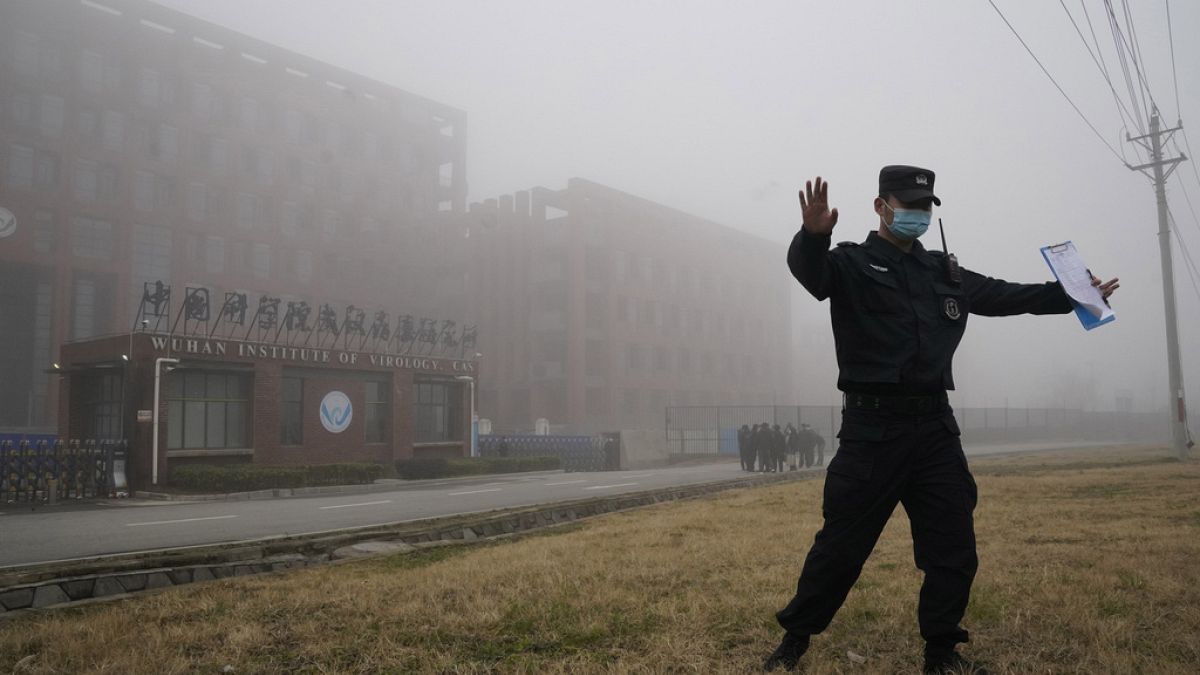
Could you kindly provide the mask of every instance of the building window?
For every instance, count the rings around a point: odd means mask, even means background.
[[[626,371],[629,373],[639,373],[645,366],[642,346],[630,343],[626,347]]]
[[[264,243],[256,243],[253,247],[253,258],[252,269],[255,277],[261,279],[266,279],[270,277],[270,267],[271,253],[269,245]]]
[[[365,440],[369,443],[381,443],[387,441],[388,397],[389,384],[385,381],[366,381],[365,386]]]
[[[313,255],[310,251],[304,250],[297,250],[295,260],[295,273],[297,280],[303,283],[307,283],[311,280],[313,271]]]
[[[461,402],[461,386],[456,383],[429,381],[418,381],[414,384],[415,390],[415,442],[432,442],[461,440],[461,421],[462,417]]]
[[[6,182],[9,189],[32,189],[34,181],[34,149],[14,144],[10,146],[10,151],[8,159]]]
[[[160,75],[158,71],[150,68],[142,68],[139,79],[138,88],[138,102],[144,106],[153,107],[158,105],[160,94]]]
[[[74,178],[72,182],[72,194],[75,199],[82,202],[93,202],[97,199],[98,191],[98,167],[96,162],[83,159],[77,159],[75,165]]]
[[[303,444],[303,379],[298,377],[282,377],[281,382],[281,434],[280,439],[281,445],[290,446],[295,446]]]
[[[85,425],[84,434],[86,439],[120,439],[122,432],[122,406],[123,396],[122,385],[123,373],[115,373],[83,377],[81,385],[81,406]]]
[[[77,340],[92,337],[96,332],[95,320],[96,316],[96,285],[94,281],[89,279],[76,279],[74,285],[74,293],[72,311],[72,339]]]
[[[225,269],[225,249],[223,237],[209,236],[206,238],[205,261],[205,268],[208,273],[213,274],[223,274]]]
[[[238,192],[235,199],[235,222],[240,227],[248,229],[256,227],[259,223],[263,214],[263,205],[262,198],[255,194]]]
[[[38,190],[50,191],[56,189],[57,185],[57,159],[56,155],[45,152],[38,152],[36,159],[36,168],[34,178],[34,185]]]
[[[186,210],[189,218],[194,221],[199,222],[204,222],[207,217],[207,189],[205,185],[200,183],[189,183],[186,201]]]
[[[57,234],[55,223],[55,217],[52,212],[40,210],[34,214],[34,251],[38,253],[54,253]]]
[[[95,92],[102,91],[104,82],[103,76],[104,68],[104,61],[101,54],[89,50],[85,50],[81,53],[80,70],[80,79],[84,89],[90,91]]]
[[[213,106],[213,90],[211,85],[203,83],[194,83],[192,90],[192,104],[193,114],[198,118],[202,120],[207,120],[212,116]]]
[[[168,449],[248,448],[247,436],[250,378],[248,374],[216,372],[197,370],[176,371],[168,377],[167,391],[168,411]]]
[[[150,153],[151,158],[170,163],[174,162],[178,155],[178,131],[176,127],[164,124],[160,124],[155,135],[151,140]]]
[[[52,138],[56,138],[61,134],[65,120],[65,103],[62,97],[43,95],[41,99],[40,129],[43,134]]]
[[[124,144],[124,117],[122,113],[109,110],[103,112],[102,123],[102,143],[106,150],[120,150]]]
[[[110,222],[84,217],[74,217],[72,221],[72,253],[78,257],[110,260],[112,256],[113,244],[113,237],[112,226]]]

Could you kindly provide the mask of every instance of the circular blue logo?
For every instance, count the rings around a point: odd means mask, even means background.
[[[325,395],[320,404],[320,417],[323,428],[332,433],[341,433],[349,427],[352,419],[352,407],[351,402],[347,395],[340,391],[331,391]]]

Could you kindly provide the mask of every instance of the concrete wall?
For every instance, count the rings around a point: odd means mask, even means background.
[[[669,459],[670,449],[663,430],[624,430],[620,432],[621,443],[620,469],[639,469],[666,465]]]

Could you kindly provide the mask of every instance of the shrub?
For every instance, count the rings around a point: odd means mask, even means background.
[[[537,456],[539,457],[437,458],[422,458],[396,461],[397,476],[406,479],[423,479],[462,476],[549,470],[559,469],[561,465],[559,458],[554,456]]]
[[[359,484],[370,483],[383,475],[384,466],[377,464],[353,464],[348,463],[304,466],[261,466],[249,464],[217,466],[199,464],[182,466],[172,469],[169,483],[176,488],[189,491],[212,492],[233,492],[272,489],[285,489],[329,485]]]

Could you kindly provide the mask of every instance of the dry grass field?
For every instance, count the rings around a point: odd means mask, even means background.
[[[746,672],[755,670],[780,636],[772,615],[789,597],[803,557],[819,524],[820,480],[809,480],[622,513],[520,539],[326,567],[281,576],[222,581],[119,602],[73,609],[0,623],[0,672],[57,673],[518,673],[679,673]],[[963,651],[986,661],[998,673],[1194,673],[1200,671],[1200,462],[1173,462],[1163,449],[1145,448],[1015,456],[973,461],[980,492],[977,522],[981,565],[966,622],[975,639]],[[920,576],[913,566],[907,519],[898,510],[847,603],[804,660],[806,673],[919,673],[921,644],[914,615]]]

